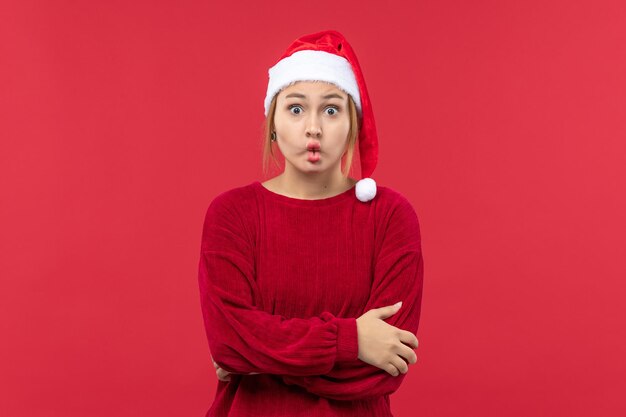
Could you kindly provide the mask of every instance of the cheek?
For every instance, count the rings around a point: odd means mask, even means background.
[[[339,124],[341,128],[345,130],[346,132],[349,131],[350,127],[350,120],[348,116],[346,115],[344,115]]]
[[[277,129],[284,140],[282,141],[291,142],[295,140],[300,136],[299,131],[297,126],[291,123],[284,123]]]
[[[298,130],[298,123],[291,121],[286,117],[282,116],[276,116],[274,120],[274,125],[277,131],[285,135],[289,134],[289,132],[294,132]]]
[[[350,129],[350,122],[351,121],[347,120],[336,124],[334,127],[334,134],[339,137],[343,140],[347,140]]]

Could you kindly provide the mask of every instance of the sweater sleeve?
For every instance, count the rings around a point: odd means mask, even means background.
[[[417,215],[407,199],[402,201],[392,213],[375,264],[374,279],[369,299],[362,313],[374,308],[387,306],[402,300],[402,307],[393,315],[385,320],[388,324],[417,334],[420,316],[423,281],[423,263],[420,232]],[[281,376],[286,385],[298,385],[315,395],[337,400],[355,400],[391,394],[397,390],[408,373],[393,376],[381,369],[357,359],[352,361],[338,363],[327,373],[320,375],[303,377],[288,375]]]
[[[353,360],[358,357],[358,338],[355,318],[339,318],[327,311],[314,318],[288,318],[259,310],[257,301],[258,289],[255,277],[254,250],[240,214],[242,203],[221,194],[213,200],[206,213],[203,229],[198,279],[202,314],[211,355],[217,364],[226,371],[238,374],[261,373],[302,376],[323,374],[330,371],[334,365]]]

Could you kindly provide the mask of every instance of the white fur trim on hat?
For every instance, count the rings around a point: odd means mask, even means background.
[[[356,188],[355,190],[356,196],[360,201],[365,202],[372,200],[375,197],[377,190],[376,182],[371,178],[363,178],[356,183]]]
[[[296,81],[324,81],[332,83],[351,96],[356,105],[359,116],[361,112],[361,100],[358,85],[352,68],[348,60],[343,57],[328,52],[315,50],[300,50],[281,60],[268,70],[269,80],[267,92],[264,103],[266,117],[268,114],[270,105],[274,96],[287,86]]]

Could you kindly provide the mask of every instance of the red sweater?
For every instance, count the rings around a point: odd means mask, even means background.
[[[376,198],[366,203],[356,199],[354,187],[336,196],[314,200],[297,199],[275,193],[256,182],[226,191],[214,198],[207,210],[202,234],[199,279],[201,306],[211,356],[221,368],[231,373],[231,381],[218,381],[215,398],[206,416],[283,416],[288,417],[299,416],[391,416],[389,395],[396,391],[408,373],[396,376],[358,359],[358,343],[356,319],[368,310],[403,302],[398,312],[384,320],[391,325],[417,334],[421,305],[423,270],[420,233],[417,215],[407,199],[392,189],[378,185]]]

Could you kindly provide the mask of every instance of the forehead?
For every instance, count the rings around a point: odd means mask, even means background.
[[[335,85],[331,83],[323,81],[298,81],[284,88],[280,93],[281,97],[290,93],[297,92],[309,95],[318,95],[334,93],[339,95],[344,98],[348,97],[346,93]]]

